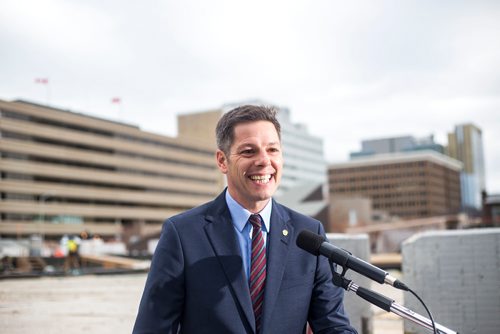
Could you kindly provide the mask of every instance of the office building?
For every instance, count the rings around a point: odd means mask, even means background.
[[[20,101],[0,101],[0,173],[0,237],[22,237],[33,234],[41,234],[48,238],[57,238],[64,234],[75,234],[85,231],[107,237],[123,235],[125,239],[132,236],[145,235],[160,231],[162,222],[170,216],[210,200],[224,188],[214,160],[213,146],[200,141],[168,137],[143,131],[135,126],[73,112]]]
[[[482,203],[482,192],[486,191],[485,184],[485,172],[482,137],[482,130],[473,124],[456,125],[454,133],[448,133],[448,142],[447,153],[449,156],[462,162],[464,167],[461,174],[462,204],[463,209],[471,213],[476,213],[480,212]]]
[[[374,210],[384,210],[395,216],[403,218],[415,218],[449,214],[458,212],[460,208],[460,172],[463,165],[458,161],[433,151],[417,151],[410,152],[387,154],[380,154],[352,160],[348,162],[329,165],[329,184],[330,196],[333,200],[337,196],[366,197],[372,200]]]
[[[307,129],[303,124],[298,124],[291,121],[289,109],[281,107],[275,107],[279,110],[277,116],[281,125],[281,132],[283,149],[284,164],[282,180],[276,195],[282,195],[295,187],[310,183],[318,183],[327,185],[327,164],[324,157],[323,144],[323,140],[310,134]],[[249,101],[251,102],[229,104],[217,109],[194,113],[179,115],[178,120],[179,138],[197,138],[209,144],[216,145],[215,132],[215,125],[222,114],[240,105],[248,104],[261,105],[269,105],[258,101]]]
[[[444,147],[434,141],[434,137],[431,135],[426,137],[418,138],[411,136],[392,137],[368,140],[363,140],[361,144],[362,146],[361,151],[350,153],[350,157],[353,158],[373,155],[378,154],[382,154],[414,151],[427,150],[433,150],[440,153],[444,153]]]

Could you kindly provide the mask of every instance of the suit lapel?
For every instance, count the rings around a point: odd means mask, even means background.
[[[255,333],[255,318],[253,312],[248,283],[241,258],[240,249],[231,220],[230,214],[225,201],[225,192],[218,196],[205,217],[209,223],[205,226],[205,231],[231,287],[231,292],[236,299],[239,306],[238,311],[244,315],[249,325]]]
[[[292,241],[290,237],[294,235],[292,226],[288,223],[289,217],[285,210],[277,203],[273,202],[270,227],[270,233],[267,240],[268,253],[267,265],[266,288],[265,286],[262,332],[265,332],[266,327],[271,318],[274,307],[280,288],[285,267],[287,261],[287,257],[290,244]]]

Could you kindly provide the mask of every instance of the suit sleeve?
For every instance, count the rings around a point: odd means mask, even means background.
[[[315,334],[324,334],[328,333],[335,334],[357,334],[357,331],[350,325],[349,320],[344,310],[343,301],[343,289],[332,284],[332,274],[330,264],[327,258],[323,256],[318,256],[315,278],[308,318],[308,321],[312,328]],[[322,225],[320,222],[317,233],[326,236]]]
[[[177,333],[178,330],[184,304],[184,260],[181,241],[177,230],[172,222],[167,220],[164,224],[161,236],[153,256],[150,270],[142,297],[133,331],[134,334],[171,333]]]

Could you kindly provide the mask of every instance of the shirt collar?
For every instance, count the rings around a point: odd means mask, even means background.
[[[242,232],[246,225],[249,218],[252,213],[243,207],[237,202],[233,199],[227,190],[226,191],[225,198],[231,215],[233,224],[239,232]],[[272,207],[272,200],[271,198],[262,211],[259,212],[264,224],[263,229],[266,233],[270,231],[270,223]]]

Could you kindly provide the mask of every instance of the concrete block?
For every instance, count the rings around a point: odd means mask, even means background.
[[[496,228],[455,231],[430,231],[415,235],[404,242],[402,246],[403,264],[403,281],[421,297],[431,311],[436,322],[460,333],[471,333],[492,334],[497,333],[500,326],[500,229]],[[405,306],[422,315],[428,317],[420,303],[415,299],[407,296]],[[411,333],[428,333],[426,329],[405,320],[405,331]]]
[[[344,291],[344,303],[346,311],[350,319],[352,325],[356,328],[359,333],[362,333],[363,320],[370,331],[372,327],[370,309],[371,311],[370,304],[359,297],[353,292]],[[327,237],[331,243],[350,252],[357,257],[366,261],[369,261],[370,255],[369,240],[368,235],[364,234],[354,235],[328,233]],[[354,281],[357,285],[370,288],[371,281],[367,278],[351,270],[346,273],[346,278]]]

